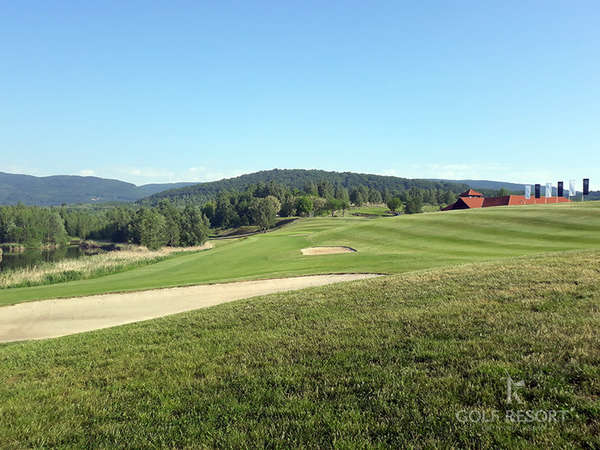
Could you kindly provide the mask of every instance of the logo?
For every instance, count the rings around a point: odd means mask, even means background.
[[[524,380],[515,381],[507,372],[506,375],[505,395],[504,399],[507,406],[506,410],[491,409],[483,405],[479,408],[465,409],[461,409],[456,412],[455,416],[458,421],[462,423],[488,423],[501,422],[525,424],[528,423],[548,423],[565,422],[569,416],[575,410],[555,409],[535,409],[527,408],[521,393],[526,392],[527,386]]]
[[[506,403],[510,405],[514,402],[521,404],[524,404],[518,393],[517,389],[525,387],[525,382],[522,380],[516,382],[507,374],[506,398]]]

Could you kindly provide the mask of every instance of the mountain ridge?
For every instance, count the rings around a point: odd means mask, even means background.
[[[163,191],[141,200],[140,202],[154,204],[164,198],[175,200],[191,200],[201,202],[212,200],[219,192],[236,190],[240,191],[261,183],[266,184],[272,182],[285,185],[289,188],[302,190],[306,183],[318,183],[322,181],[327,181],[334,185],[339,184],[348,189],[362,185],[382,192],[386,189],[393,190],[409,190],[412,186],[424,189],[434,189],[449,190],[458,193],[468,189],[467,185],[443,181],[435,181],[423,179],[411,179],[392,176],[379,175],[351,172],[341,172],[312,169],[281,169],[275,168],[246,174],[236,177],[209,182],[201,183],[191,186]]]
[[[56,175],[41,177],[31,175],[0,172],[0,204],[13,204],[22,203],[26,205],[51,206],[63,204],[119,202],[132,202],[170,188],[188,186],[196,183],[179,183],[151,184],[139,186],[116,179],[108,179],[92,176],[64,175]]]
[[[31,175],[0,172],[0,204],[7,205],[21,203],[26,205],[51,206],[66,204],[124,202],[156,203],[162,198],[187,198],[202,202],[214,198],[219,192],[229,190],[243,190],[251,185],[273,181],[301,190],[306,182],[317,183],[324,180],[340,184],[348,188],[360,184],[380,190],[389,189],[409,189],[414,186],[426,189],[434,188],[453,191],[457,193],[468,188],[484,191],[487,195],[503,187],[513,193],[518,193],[524,190],[524,184],[489,180],[462,180],[418,178],[412,179],[399,177],[352,172],[340,172],[311,169],[271,169],[245,174],[237,177],[205,182],[155,183],[138,186],[124,181],[93,176],[65,175],[56,175],[41,177]],[[592,192],[589,199],[600,199],[600,192]]]

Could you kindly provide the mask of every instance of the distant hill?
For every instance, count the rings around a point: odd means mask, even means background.
[[[152,184],[139,187],[133,184],[117,180],[94,177],[70,176],[60,176],[38,177],[27,175],[4,173],[0,172],[0,204],[16,204],[20,202],[27,205],[49,206],[62,204],[120,202],[131,202],[167,189],[193,185],[195,183]]]
[[[59,176],[39,177],[18,174],[0,173],[0,204],[15,204],[20,202],[27,205],[51,206],[63,204],[130,202],[141,200],[145,203],[155,203],[162,198],[187,199],[202,202],[215,198],[217,193],[228,190],[242,191],[251,185],[273,182],[285,185],[293,189],[302,189],[308,181],[316,183],[326,180],[334,184],[340,184],[349,189],[362,185],[384,192],[386,188],[391,191],[406,190],[411,188],[451,190],[457,194],[471,187],[487,195],[503,187],[512,192],[518,193],[524,191],[524,185],[499,181],[481,180],[411,179],[397,177],[347,172],[334,172],[319,170],[287,169],[274,169],[243,175],[238,177],[203,183],[179,183],[151,184],[140,186],[118,180],[93,177],[71,176]],[[592,192],[588,199],[600,199],[600,192]]]
[[[525,190],[524,184],[520,184],[507,182],[486,180],[472,180],[468,179],[464,180],[433,179],[432,179],[432,181],[441,181],[465,184],[473,189],[478,190],[494,190],[496,191],[502,188],[504,188],[512,192],[520,192]]]
[[[139,195],[137,199],[144,198],[163,191],[181,188],[196,185],[198,182],[181,182],[177,183],[153,184],[142,185],[137,187],[137,191]]]
[[[348,189],[362,185],[384,192],[386,188],[391,191],[408,190],[413,187],[425,189],[434,189],[449,190],[458,193],[469,188],[466,184],[441,180],[437,181],[418,179],[409,179],[390,176],[385,176],[347,172],[335,172],[319,170],[291,169],[274,169],[252,173],[218,181],[202,183],[178,189],[167,190],[151,196],[142,202],[149,203],[155,203],[164,197],[175,200],[192,200],[201,202],[211,200],[221,191],[242,191],[253,185],[272,182],[284,185],[292,189],[303,189],[306,184],[312,182],[328,181],[334,185],[339,184]]]

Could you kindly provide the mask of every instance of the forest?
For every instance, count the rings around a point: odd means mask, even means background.
[[[210,229],[227,229],[251,225],[263,231],[271,228],[279,217],[331,215],[337,212],[343,214],[352,206],[386,203],[392,212],[421,213],[424,204],[440,206],[453,202],[457,195],[451,190],[410,188],[392,190],[385,188],[381,190],[363,185],[359,185],[349,190],[340,183],[334,184],[327,180],[317,182],[309,181],[300,189],[273,182],[252,185],[242,191],[224,191],[217,194],[214,200],[201,203],[192,198],[163,198],[154,205],[146,204],[85,205],[53,207],[41,207],[18,205],[0,207],[0,243],[10,243],[31,246],[53,246],[65,244],[70,238],[89,239],[119,243],[126,242],[145,246],[153,250],[163,246],[180,247],[202,245],[208,238]]]
[[[291,169],[272,169],[243,175],[218,181],[202,183],[177,189],[166,190],[139,201],[145,204],[157,204],[161,199],[168,198],[175,201],[190,201],[202,204],[209,201],[214,201],[221,192],[243,192],[255,185],[267,185],[271,183],[285,186],[290,190],[304,191],[306,184],[316,185],[325,181],[334,186],[339,186],[350,191],[363,187],[372,190],[376,190],[383,196],[385,191],[393,192],[410,191],[411,187],[426,191],[450,191],[458,194],[470,188],[465,184],[442,180],[431,180],[409,179],[392,176],[387,176],[346,172],[334,172],[319,170]]]
[[[393,190],[386,189],[382,191],[362,185],[349,190],[340,184],[334,185],[326,179],[319,182],[306,182],[302,189],[292,188],[275,182],[254,184],[242,192],[232,191],[219,193],[215,200],[204,203],[202,210],[214,228],[229,228],[247,225],[257,225],[263,229],[267,229],[274,223],[276,215],[283,217],[301,216],[300,217],[327,215],[340,211],[344,214],[352,206],[361,206],[365,204],[378,204],[385,203],[394,212],[402,211],[409,214],[421,212],[424,204],[440,206],[456,201],[455,192],[435,189],[427,190],[414,187],[408,190]],[[258,206],[257,199],[268,199],[272,199],[272,205],[265,217],[261,218],[257,213],[262,208]],[[185,205],[191,200],[187,198],[173,200],[176,204]]]
[[[127,242],[145,246],[153,250],[164,246],[183,247],[201,245],[208,239],[209,222],[199,208],[190,205],[179,209],[166,200],[156,207],[135,207],[130,205],[116,206],[110,208],[56,207],[40,207],[19,205],[0,207],[0,243],[21,244],[28,247],[65,245],[71,238],[90,239],[120,243]]]

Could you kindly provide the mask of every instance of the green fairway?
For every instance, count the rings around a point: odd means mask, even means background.
[[[505,207],[374,218],[346,217],[302,219],[273,232],[235,240],[217,241],[215,248],[206,252],[180,256],[155,264],[100,278],[27,288],[0,290],[0,305],[45,298],[53,298],[204,283],[310,274],[352,272],[400,273],[415,270],[555,251],[600,248],[600,202],[589,202],[584,204],[574,204],[516,207]],[[340,245],[355,248],[357,253],[317,256],[302,256],[300,250],[307,246]]]
[[[45,341],[0,345],[0,448],[59,447],[98,448],[200,447],[253,448],[401,447],[450,448],[598,448],[600,423],[600,250],[503,260],[499,262],[430,270],[252,299],[146,322]],[[504,419],[512,410],[539,411],[564,411],[564,421],[515,423]],[[516,404],[506,403],[506,376],[523,381]],[[498,420],[464,422],[470,411],[475,419],[497,412]]]

